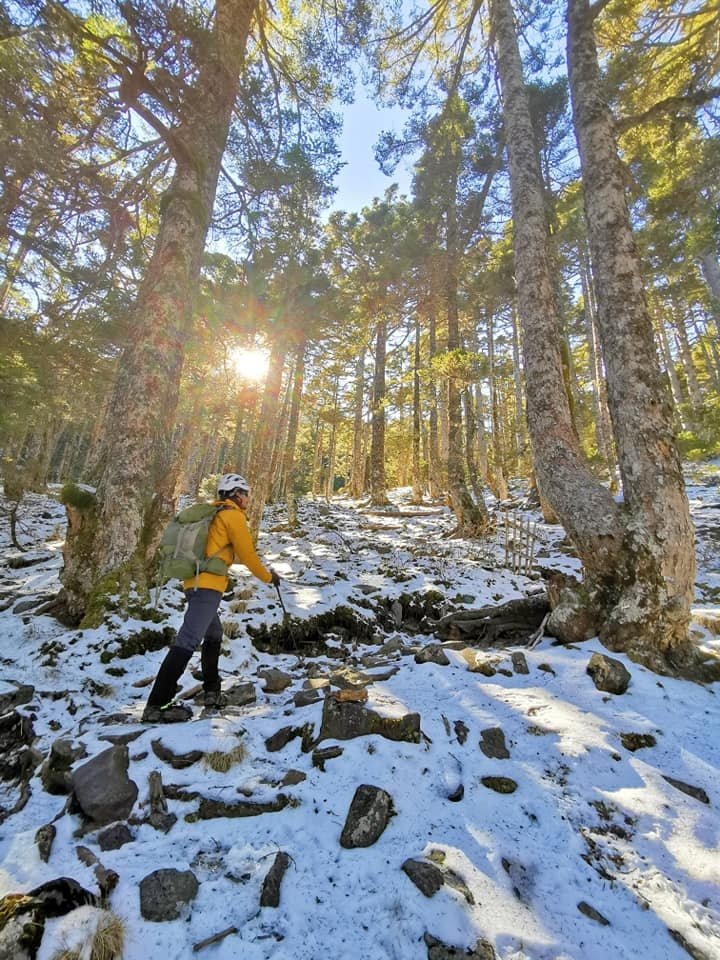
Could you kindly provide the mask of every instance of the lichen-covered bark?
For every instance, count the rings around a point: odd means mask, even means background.
[[[279,425],[278,409],[285,355],[285,346],[277,341],[272,348],[260,412],[256,426],[253,444],[252,462],[248,470],[252,491],[247,513],[248,526],[255,541],[258,535],[263,511],[271,490],[272,483],[271,466],[271,458],[275,436]]]
[[[607,375],[608,398],[624,493],[625,529],[624,548],[627,579],[620,598],[603,629],[604,640],[615,649],[628,649],[649,660],[655,651],[679,653],[688,646],[688,632],[695,568],[692,526],[673,429],[671,404],[657,361],[652,327],[645,299],[640,261],[633,237],[611,113],[603,95],[593,29],[592,12],[587,0],[568,0],[568,65],[576,136],[581,159],[586,214],[598,300],[597,320]]]
[[[149,542],[154,534],[146,529],[150,518],[154,524],[170,508],[156,503],[157,480],[172,469],[171,439],[186,338],[220,169],[251,22],[257,7],[257,0],[217,0],[214,25],[207,38],[197,76],[182,105],[180,124],[167,136],[176,162],[172,182],[162,199],[160,227],[153,254],[141,284],[106,421],[102,447],[97,530],[84,575],[75,582],[86,584],[85,596],[75,595],[73,602],[80,607],[93,590],[93,585],[132,560],[143,540]],[[72,553],[72,538],[67,547]]]
[[[533,457],[538,485],[565,527],[582,558],[587,573],[604,581],[619,560],[623,534],[619,510],[608,491],[594,479],[583,459],[571,419],[564,383],[559,342],[560,326],[553,289],[541,175],[510,0],[491,0],[490,10],[503,103],[503,111],[510,166],[518,311],[521,324],[526,383],[527,412]]]

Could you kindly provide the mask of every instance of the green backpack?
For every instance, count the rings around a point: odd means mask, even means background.
[[[229,565],[216,554],[206,557],[206,550],[209,528],[215,517],[226,506],[207,503],[198,503],[181,511],[168,525],[163,534],[160,545],[161,562],[159,579],[161,583],[173,578],[185,580],[205,572],[226,577]]]

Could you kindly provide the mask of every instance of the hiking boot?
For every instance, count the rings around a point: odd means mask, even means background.
[[[142,716],[142,722],[155,724],[162,723],[175,723],[187,721],[192,717],[193,713],[192,709],[182,704],[174,702],[171,702],[163,706],[147,704]]]
[[[218,689],[213,689],[204,691],[204,707],[207,709],[219,709],[223,707],[227,704],[227,697]]]

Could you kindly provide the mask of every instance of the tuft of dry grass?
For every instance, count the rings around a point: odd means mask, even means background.
[[[208,753],[204,756],[203,761],[205,766],[217,772],[224,773],[228,771],[235,765],[242,762],[247,757],[247,750],[243,744],[239,744],[228,752],[216,751]]]
[[[51,960],[81,960],[81,955],[77,950],[65,949],[52,955]]]
[[[121,960],[125,939],[125,924],[119,917],[109,911],[104,911],[98,923],[93,939],[90,956],[90,960]]]

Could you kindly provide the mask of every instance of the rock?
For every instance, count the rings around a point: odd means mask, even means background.
[[[511,756],[506,746],[503,730],[499,727],[484,729],[481,733],[481,740],[479,745],[481,750],[487,757],[497,759],[506,759]]]
[[[333,747],[322,748],[314,750],[312,756],[312,765],[324,772],[325,770],[325,762],[330,759],[337,758],[343,754],[343,748],[336,746],[331,746]]]
[[[417,664],[431,663],[444,666],[450,665],[450,661],[441,645],[431,643],[424,646],[416,653],[414,659]]]
[[[40,770],[40,778],[45,790],[52,795],[68,795],[72,789],[71,767],[76,760],[86,756],[86,749],[84,745],[74,745],[72,741],[65,738],[61,738],[54,741],[51,747],[50,754]]]
[[[403,654],[404,648],[404,644],[402,638],[396,634],[385,642],[379,649],[379,653],[384,656],[388,656],[397,653]]]
[[[307,776],[304,772],[294,769],[290,769],[285,775],[280,782],[280,786],[294,786],[306,780]]]
[[[168,868],[157,870],[143,878],[140,884],[140,907],[143,918],[150,921],[159,922],[174,920],[180,916],[182,905],[192,902],[197,895],[199,888],[197,879],[191,870],[182,871]]]
[[[283,877],[289,866],[291,861],[288,854],[282,851],[277,853],[274,862],[264,880],[261,894],[260,903],[260,907],[278,907],[280,902],[280,888]]]
[[[32,699],[35,693],[34,685],[20,684],[11,681],[14,685],[15,689],[0,693],[0,715],[4,714],[8,711],[27,703]]]
[[[350,702],[339,702],[332,697],[326,697],[323,706],[323,713],[318,742],[327,739],[345,740],[375,734],[390,740],[416,743],[420,743],[420,714],[410,713],[400,717],[384,717],[358,703]]]
[[[466,949],[448,945],[426,932],[424,936],[424,941],[428,949],[427,956],[429,960],[458,960],[458,958],[465,958],[465,960],[497,960],[497,955],[492,945],[486,939],[479,939],[473,948]]]
[[[9,569],[24,569],[39,563],[53,559],[54,555],[50,552],[36,553],[27,552],[22,554],[11,557],[5,561]]]
[[[625,693],[631,680],[631,675],[622,662],[618,660],[597,652],[593,653],[587,666],[586,671],[591,677],[597,689],[606,692],[619,695]]]
[[[680,791],[696,799],[705,804],[710,804],[709,798],[705,790],[699,787],[690,785],[680,780],[662,774],[664,780]]]
[[[42,758],[32,747],[35,737],[32,720],[20,714],[15,709],[0,716],[0,781],[11,783],[23,782],[28,779]]]
[[[310,677],[303,682],[303,689],[326,690],[330,687],[330,680],[326,677]]]
[[[34,960],[42,940],[47,919],[63,916],[81,906],[98,904],[98,898],[71,878],[62,877],[44,883],[26,893],[10,893],[0,898],[0,956],[4,960]]]
[[[286,673],[276,668],[269,668],[258,671],[258,676],[265,681],[264,693],[279,693],[286,689],[293,681],[293,677]]]
[[[384,831],[394,811],[391,796],[384,790],[376,786],[363,784],[357,788],[350,806],[341,835],[340,842],[344,848],[368,847],[376,842]]]
[[[209,798],[202,798],[200,804],[197,815],[197,819],[205,820],[220,818],[240,818],[257,816],[269,812],[277,812],[285,808],[290,801],[288,797],[279,793],[275,800],[263,802],[237,801],[233,803],[226,803],[222,801]]]
[[[98,834],[98,843],[101,850],[106,851],[120,849],[124,844],[134,841],[134,836],[130,829],[126,823],[117,823],[105,829]]]
[[[525,675],[529,674],[529,669],[525,655],[522,651],[515,651],[511,653],[511,657],[513,668],[516,674],[521,674]]]
[[[639,749],[655,746],[657,743],[656,738],[651,734],[645,734],[628,732],[620,734],[621,741],[624,748],[631,752],[635,752]]]
[[[421,892],[428,898],[432,897],[444,884],[443,871],[437,866],[429,861],[409,858],[403,863],[401,868]]]
[[[299,691],[294,695],[293,700],[294,705],[296,708],[300,708],[312,705],[319,702],[322,698],[322,694],[316,689],[309,688]]]
[[[222,692],[228,706],[242,706],[256,702],[256,694],[255,685],[251,682],[243,682],[234,684]]]
[[[454,721],[454,730],[459,744],[463,746],[467,739],[469,733],[469,729],[465,723],[461,720]]]
[[[42,861],[46,863],[49,861],[53,843],[57,832],[54,824],[50,823],[40,827],[36,832],[35,837],[35,842],[38,848],[39,855]]]
[[[27,598],[18,601],[14,606],[12,612],[13,614],[17,615],[28,612],[48,599],[47,595]]]
[[[72,785],[75,797],[84,815],[98,825],[103,825],[119,820],[127,819],[138,796],[138,787],[128,776],[128,746],[112,746],[75,770],[72,775]]]
[[[343,689],[335,691],[330,694],[337,703],[363,703],[368,701],[369,696],[366,688],[361,688],[357,689]]]
[[[486,776],[481,778],[481,781],[484,786],[500,794],[509,794],[514,793],[518,785],[513,779],[505,777]]]
[[[396,627],[400,627],[403,619],[403,610],[402,603],[396,599],[390,604],[390,612]]]
[[[151,747],[155,755],[162,761],[167,763],[175,769],[181,770],[191,766],[203,758],[204,754],[202,750],[193,750],[186,753],[177,754],[164,744],[161,739],[151,740]]]
[[[587,917],[604,926],[610,925],[610,921],[609,921],[593,907],[584,901],[582,901],[577,904],[577,909]]]
[[[289,742],[297,737],[301,732],[299,728],[292,726],[286,726],[281,728],[274,734],[269,737],[265,740],[265,746],[268,752],[276,752],[284,748]]]

